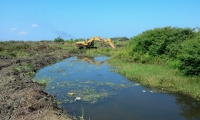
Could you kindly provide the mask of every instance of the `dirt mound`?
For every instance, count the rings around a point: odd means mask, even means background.
[[[13,59],[6,56],[1,56],[0,63],[0,119],[3,120],[41,120],[45,119],[52,120],[65,120],[67,119],[72,120],[77,119],[71,116],[58,105],[55,97],[45,92],[45,87],[39,84],[32,81],[31,79],[36,71],[37,70],[45,66],[56,62],[65,58],[69,57],[71,56],[64,51],[60,50],[58,53],[54,54],[45,53],[41,55],[33,56],[35,57],[27,58]]]

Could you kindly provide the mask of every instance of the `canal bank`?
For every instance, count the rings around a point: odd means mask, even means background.
[[[0,62],[0,89],[1,93],[0,102],[0,119],[4,120],[11,119],[20,120],[24,119],[27,120],[34,119],[38,120],[47,119],[51,120],[55,119],[64,120],[68,119],[71,120],[75,120],[76,118],[70,115],[58,105],[56,97],[49,94],[45,91],[45,86],[32,81],[32,75],[34,75],[37,70],[47,65],[52,64],[65,58],[71,57],[63,50],[57,50],[57,52],[51,53],[43,53],[39,55],[32,57],[17,58],[1,57]]]

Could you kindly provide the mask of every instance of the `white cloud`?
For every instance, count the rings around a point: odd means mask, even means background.
[[[37,27],[39,25],[35,24],[32,24],[31,27]]]
[[[14,31],[18,28],[12,28],[9,30]]]
[[[21,35],[25,35],[29,33],[28,32],[22,31],[17,34]]]

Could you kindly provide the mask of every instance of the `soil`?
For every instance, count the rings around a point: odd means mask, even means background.
[[[76,118],[70,115],[64,110],[59,105],[55,97],[45,92],[45,87],[38,83],[32,81],[33,76],[31,76],[33,73],[47,65],[55,63],[63,59],[70,57],[70,55],[65,51],[61,50],[53,54],[52,53],[44,52],[43,54],[32,57],[26,58],[12,58],[8,56],[0,56],[0,120],[67,120],[76,120]],[[26,69],[22,67],[28,64],[32,65],[35,70]],[[20,67],[24,69],[16,70],[12,68]]]

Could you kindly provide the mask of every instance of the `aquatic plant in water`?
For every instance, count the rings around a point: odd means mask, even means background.
[[[35,79],[33,79],[33,82],[37,82],[42,85],[46,85],[45,86],[51,83],[51,81],[52,83],[54,79],[51,77],[43,76],[43,77]]]
[[[82,116],[79,116],[80,120],[84,120],[84,109],[82,107]]]
[[[93,80],[87,80],[83,81],[79,80],[70,81],[70,80],[68,81],[59,82],[53,83],[55,84],[48,87],[53,91],[51,92],[57,93],[55,94],[60,94],[61,97],[62,95],[62,99],[60,98],[61,101],[65,103],[70,103],[78,101],[82,101],[87,102],[93,104],[98,102],[98,101],[103,99],[109,97],[109,96],[114,94],[113,92],[105,90],[106,89],[103,88],[107,86],[116,90],[118,90],[130,87],[133,85],[129,84],[119,84],[111,82],[100,82]],[[56,90],[62,87],[62,88],[65,87],[70,90],[68,92],[64,94],[59,92],[59,89],[58,91]]]
[[[101,99],[108,97],[110,95],[107,91],[103,90],[105,91],[101,90],[103,91],[97,91],[94,89],[89,88],[85,88],[81,90],[72,91],[74,92],[69,92],[70,94],[74,94],[72,95],[67,96],[75,99],[74,100],[73,102],[76,102],[74,101],[79,100],[91,103],[92,104],[96,103]],[[70,98],[69,99],[70,101]]]

